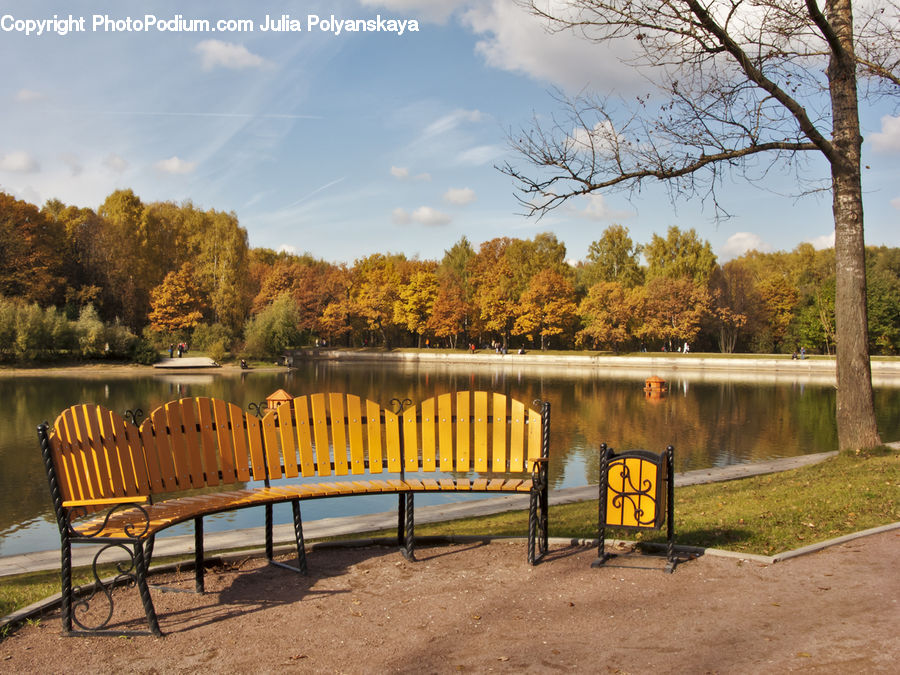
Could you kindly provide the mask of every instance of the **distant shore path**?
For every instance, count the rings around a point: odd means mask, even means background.
[[[462,351],[428,350],[405,350],[389,351],[367,350],[318,350],[293,351],[294,364],[306,359],[346,362],[376,361],[386,363],[427,365],[451,364],[538,368],[542,367],[571,369],[585,375],[605,375],[625,378],[642,379],[652,375],[681,375],[702,380],[733,380],[737,379],[758,380],[810,378],[819,381],[835,381],[835,358],[792,359],[788,357],[745,355],[646,353],[620,356],[571,353],[544,354],[538,351],[529,351],[523,354],[511,352],[504,354],[483,350],[472,353]],[[872,360],[873,383],[877,386],[891,385],[900,386],[900,359],[876,358]]]
[[[652,375],[684,378],[699,381],[746,381],[775,382],[801,380],[822,383],[834,382],[835,362],[833,358],[812,358],[798,361],[783,357],[745,355],[731,356],[699,354],[639,354],[622,356],[528,352],[524,354],[510,353],[505,355],[483,350],[474,353],[438,350],[381,351],[375,350],[319,350],[295,351],[293,357],[295,366],[306,360],[323,360],[349,363],[378,362],[409,366],[494,367],[562,370],[582,376],[604,376],[629,379],[643,379]],[[159,370],[149,366],[120,363],[86,363],[38,367],[0,367],[0,378],[47,376],[73,376],[93,378],[141,376],[160,374]],[[877,386],[900,386],[900,359],[875,358],[872,362],[873,383]],[[237,364],[224,364],[221,368],[204,370],[209,373],[225,376],[250,372],[275,372],[288,369],[274,364],[242,371]]]

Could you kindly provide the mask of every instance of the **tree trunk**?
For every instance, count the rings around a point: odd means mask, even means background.
[[[868,348],[868,339],[863,218],[861,190],[861,150],[855,65],[852,59],[833,51],[828,71],[833,117],[833,143],[838,155],[831,160],[833,188],[833,210],[835,226],[836,284],[835,304],[837,393],[836,416],[839,450],[853,450],[876,446],[882,443],[877,432]],[[828,0],[826,14],[846,54],[853,55],[851,0]]]

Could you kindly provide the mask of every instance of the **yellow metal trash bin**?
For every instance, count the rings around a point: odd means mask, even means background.
[[[663,453],[657,454],[644,450],[634,450],[618,453],[603,443],[601,451],[598,504],[598,556],[591,567],[601,567],[615,555],[605,552],[605,531],[607,527],[632,531],[661,529],[666,524],[667,530],[666,572],[673,573],[676,562],[674,551],[674,479],[673,463],[674,449],[670,444]]]

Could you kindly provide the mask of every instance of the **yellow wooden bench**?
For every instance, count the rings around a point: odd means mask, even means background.
[[[76,405],[62,412],[53,425],[41,424],[38,432],[61,536],[62,570],[62,616],[64,632],[124,633],[108,629],[113,612],[112,592],[101,582],[95,567],[102,554],[112,548],[126,551],[131,564],[120,574],[137,585],[151,634],[161,634],[146,577],[156,533],[177,524],[193,520],[195,536],[195,590],[203,592],[203,516],[253,506],[264,506],[266,556],[273,561],[272,508],[275,503],[291,503],[298,559],[296,566],[282,565],[306,573],[300,501],[334,496],[398,494],[398,543],[407,558],[414,558],[414,492],[444,491],[530,494],[527,558],[532,565],[547,551],[547,469],[549,446],[549,404],[541,401],[539,411],[499,393],[459,392],[429,399],[416,406],[396,400],[393,410],[348,394],[311,394],[280,404],[260,418],[222,400],[203,398],[174,400],[154,410],[139,427],[100,405]],[[94,583],[85,599],[71,584],[71,545],[102,544],[94,559]],[[99,619],[90,604],[96,598],[103,601]]]

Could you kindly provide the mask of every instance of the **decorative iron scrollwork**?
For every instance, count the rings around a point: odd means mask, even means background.
[[[405,409],[412,405],[412,400],[408,398],[401,399],[397,398],[393,398],[390,402],[391,407],[394,408],[393,413],[397,415],[401,415]]]
[[[72,619],[77,626],[86,631],[100,631],[107,627],[113,615],[114,607],[114,601],[112,595],[112,589],[118,585],[135,586],[137,579],[137,570],[134,552],[124,543],[115,542],[106,544],[95,554],[92,564],[92,573],[94,580],[89,594],[84,597],[80,597],[74,604],[72,615]],[[114,578],[105,583],[101,580],[98,568],[98,561],[105,552],[114,548],[121,548],[128,556],[127,561],[117,561],[116,566],[117,573]],[[90,625],[86,620],[79,619],[79,615],[86,616],[90,611],[92,602],[98,597],[98,593],[102,593],[107,609],[105,617],[94,625]],[[77,587],[72,590],[75,597],[79,597],[83,591],[83,587]]]
[[[613,494],[612,504],[615,509],[624,509],[626,499],[632,505],[635,521],[639,526],[650,527],[654,524],[656,516],[655,509],[656,497],[654,493],[654,482],[648,479],[644,479],[639,486],[635,485],[629,467],[620,462],[621,470],[619,474],[622,479],[622,489],[618,490],[610,484],[608,488],[609,492]],[[641,498],[649,499],[655,507],[650,511],[650,520],[644,520],[645,510],[640,508]],[[611,472],[616,469],[610,469]]]
[[[248,410],[260,418],[264,417],[268,405],[266,401],[262,401],[258,402],[251,402],[248,406]]]
[[[134,410],[130,409],[126,410],[123,416],[125,420],[130,422],[136,426],[140,426],[140,422],[145,414],[143,410],[139,408],[135,408]]]
[[[83,506],[74,507],[68,510],[66,514],[67,519],[66,524],[70,536],[74,538],[87,539],[98,537],[106,528],[112,516],[118,512],[130,509],[134,509],[140,513],[140,520],[131,520],[123,525],[122,530],[125,536],[134,539],[139,539],[146,535],[150,527],[150,516],[146,509],[140,504],[134,503],[120,503],[112,506],[104,515],[103,520],[92,529],[86,530],[77,530],[71,521],[87,514],[87,509]]]

